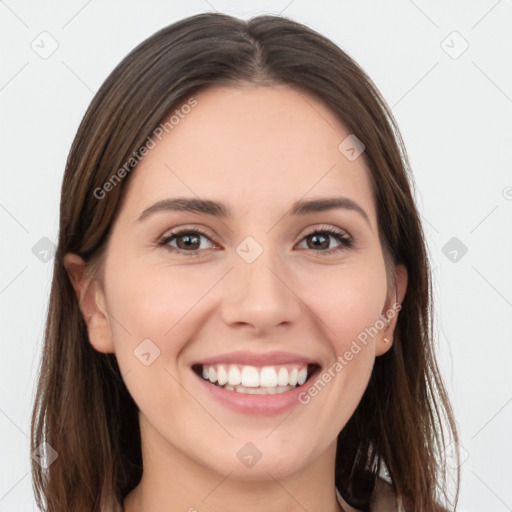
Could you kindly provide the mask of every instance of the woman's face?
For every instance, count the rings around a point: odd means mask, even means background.
[[[102,306],[89,322],[90,343],[100,352],[115,352],[126,386],[138,405],[145,453],[163,463],[166,454],[241,480],[283,476],[321,460],[333,462],[336,437],[354,411],[366,387],[376,358],[390,347],[396,315],[386,331],[380,318],[394,305],[395,295],[388,295],[383,253],[378,235],[376,211],[364,159],[350,150],[350,133],[323,104],[308,95],[285,86],[247,88],[215,87],[195,95],[196,105],[174,120],[173,128],[152,147],[133,172],[107,247],[102,286],[96,298]],[[309,201],[344,198],[336,208],[306,207]],[[174,202],[177,198],[196,202],[195,211],[180,211]],[[399,301],[405,292],[406,274],[397,274]]]

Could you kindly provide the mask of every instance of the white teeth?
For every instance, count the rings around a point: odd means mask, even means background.
[[[280,386],[287,386],[289,383],[289,378],[287,369],[283,367],[279,369],[277,376],[277,384]]]
[[[283,392],[305,383],[308,375],[308,370],[306,365],[300,363],[295,365],[291,364],[272,366],[267,366],[260,368],[249,365],[245,366],[233,364],[229,365],[223,364],[204,365],[202,368],[202,375],[204,379],[230,390],[240,392],[252,394],[269,394]]]
[[[241,383],[241,375],[239,369],[235,366],[230,366],[228,373],[228,382],[230,386],[234,386],[242,384]]]
[[[275,369],[272,367],[264,367],[261,371],[259,378],[259,387],[275,387],[277,384],[277,375]],[[287,381],[285,385],[289,384]]]
[[[296,385],[297,383],[298,372],[297,368],[293,368],[289,374],[288,380],[290,385]]]
[[[257,368],[253,366],[243,366],[241,377],[242,381],[242,385],[245,387],[254,387],[254,388],[259,386],[259,374]]]
[[[217,375],[218,383],[221,387],[222,386],[228,382],[228,375],[223,365],[219,365],[217,369]]]
[[[287,386],[281,387],[282,386],[271,387],[246,388],[242,386],[237,386],[233,388],[229,386],[225,386],[224,390],[225,389],[238,392],[238,393],[253,394],[267,395],[268,394],[277,394],[292,390],[295,387],[291,386]]]

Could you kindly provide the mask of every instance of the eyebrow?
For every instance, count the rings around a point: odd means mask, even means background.
[[[154,204],[143,211],[138,218],[138,222],[157,212],[164,211],[171,211],[195,213],[210,215],[220,218],[226,218],[231,216],[230,208],[222,203],[207,199],[191,198],[174,198],[162,200]],[[364,209],[351,199],[344,197],[334,197],[332,198],[324,198],[304,200],[299,200],[294,203],[288,213],[295,216],[337,209],[344,209],[353,211],[359,214],[366,222],[371,229],[369,218]]]

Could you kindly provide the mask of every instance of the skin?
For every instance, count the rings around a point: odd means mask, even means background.
[[[388,294],[385,268],[369,174],[362,156],[350,162],[337,148],[350,133],[325,105],[308,95],[285,86],[240,88],[217,86],[194,95],[198,104],[141,162],[133,172],[108,244],[100,278],[90,280],[84,273],[84,263],[77,255],[67,254],[64,262],[80,301],[92,345],[100,352],[115,352],[126,385],[139,408],[144,470],[142,481],[125,499],[125,511],[186,511],[193,507],[200,511],[338,511],[334,485],[334,465],[337,435],[352,415],[368,383],[375,358],[390,349],[397,315],[306,405],[298,405],[289,413],[267,416],[251,416],[232,411],[209,399],[190,366],[194,361],[239,350],[260,352],[283,350],[311,357],[327,369],[350,348],[357,335],[389,310],[395,301],[394,291]],[[159,211],[138,222],[139,214],[158,201],[179,196],[207,198],[226,203],[233,215],[223,220],[203,214]],[[286,214],[294,200],[338,196],[349,197],[367,212],[369,224],[355,211],[340,209],[294,217]],[[155,242],[176,228],[201,228],[209,237],[201,237],[200,256],[177,254]],[[328,225],[351,235],[355,245],[347,250],[333,237],[323,241],[328,249],[340,247],[338,251],[324,257],[308,235]],[[253,263],[247,263],[235,250],[247,236],[252,236],[264,250]],[[147,367],[132,352],[147,337],[160,349],[160,356]],[[262,452],[262,458],[249,469],[235,455],[249,440]],[[394,277],[398,302],[402,302],[407,286],[406,268],[397,265]],[[355,510],[344,503],[345,511]]]

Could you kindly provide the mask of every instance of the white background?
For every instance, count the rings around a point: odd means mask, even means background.
[[[52,261],[42,262],[31,250],[44,237],[57,242],[59,192],[67,154],[83,114],[97,89],[114,67],[133,47],[157,30],[188,15],[215,10],[245,18],[262,13],[280,13],[305,24],[332,39],[364,68],[390,104],[405,139],[416,181],[416,195],[426,231],[432,262],[442,371],[455,408],[465,458],[459,511],[512,511],[512,381],[509,368],[512,358],[510,321],[512,317],[512,1],[359,1],[334,1],[276,0],[264,2],[202,1],[124,1],[75,0],[64,2],[28,2],[9,0],[0,2],[0,44],[3,52],[0,73],[1,138],[2,144],[0,199],[1,250],[0,255],[1,366],[0,377],[0,512],[35,510],[29,468],[29,423],[49,294]],[[39,42],[44,30],[59,43],[56,51],[45,60],[30,47]],[[443,252],[444,245],[455,236],[469,249],[454,263]],[[470,46],[458,56],[464,47],[462,37]]]

